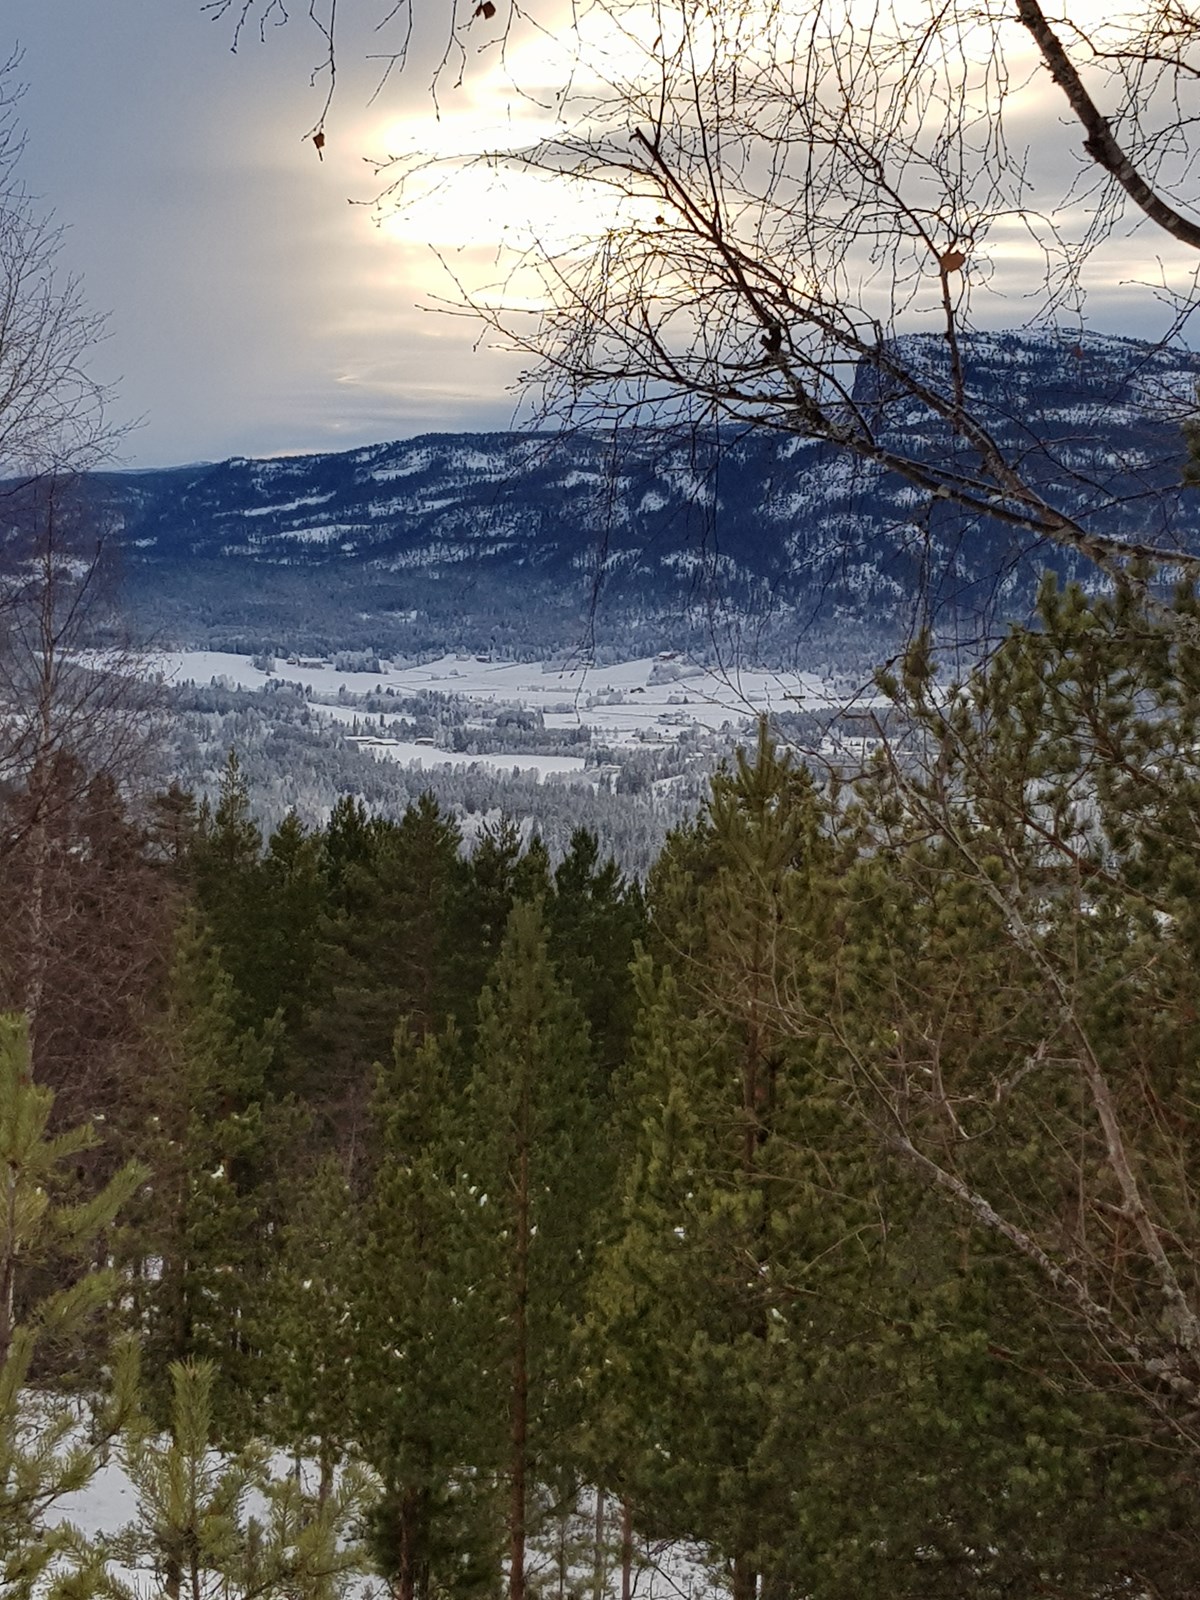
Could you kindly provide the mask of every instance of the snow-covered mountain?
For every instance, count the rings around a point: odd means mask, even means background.
[[[1048,560],[1072,574],[1073,562],[993,521],[976,522],[882,470],[786,432],[762,428],[744,432],[433,435],[341,453],[98,475],[89,483],[94,506],[116,531],[134,597],[180,642],[433,649],[451,642],[510,651],[577,644],[585,630],[620,636],[623,644],[693,643],[717,622],[788,638],[803,626],[821,632],[886,630],[909,616],[917,593],[950,619],[1024,610],[1037,569]],[[976,411],[1032,480],[1054,486],[1055,502],[1099,529],[1157,542],[1200,544],[1200,496],[1178,489],[1185,453],[1178,419],[1194,397],[1200,357],[1113,338],[1063,339],[1007,334],[972,337],[964,346],[967,381]],[[966,453],[939,424],[864,370],[852,398],[887,440],[930,460]],[[945,346],[938,337],[914,336],[899,342],[904,361],[945,383]]]

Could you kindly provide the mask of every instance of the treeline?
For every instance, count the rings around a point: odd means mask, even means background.
[[[886,687],[905,729],[851,789],[815,778],[767,737],[715,778],[701,816],[674,832],[643,884],[627,880],[585,831],[558,863],[510,824],[486,830],[468,855],[454,821],[427,797],[389,821],[346,799],[319,830],[288,819],[264,840],[235,762],[211,811],[175,789],[136,827],[110,789],[79,806],[60,864],[71,912],[42,911],[75,953],[5,943],[7,1002],[29,1019],[33,1079],[58,1087],[60,1117],[104,1114],[104,1140],[71,1162],[64,1193],[117,1185],[90,1219],[105,1261],[108,1319],[138,1341],[142,1372],[130,1460],[152,1485],[169,1451],[282,1449],[313,1466],[295,1528],[329,1529],[351,1467],[364,1475],[361,1561],[403,1599],[629,1592],[636,1544],[683,1540],[700,1547],[735,1600],[1194,1596],[1200,1349],[1197,961],[1200,956],[1200,607],[1186,595],[1169,611],[1045,591],[1039,627],[1017,630],[962,687],[946,686],[920,643]],[[330,1596],[347,1577],[328,1555],[253,1588],[234,1537],[202,1554],[229,1593]],[[111,1359],[98,1335],[45,1346],[29,1371],[62,1384]],[[18,1323],[54,1283],[50,1248],[15,1291]],[[131,1535],[123,1549],[179,1577],[181,1557]]]
[[[448,651],[490,652],[506,660],[536,662],[560,652],[576,659],[583,640],[591,657],[601,666],[655,655],[667,640],[694,659],[720,661],[746,659],[792,672],[829,661],[848,675],[862,676],[896,647],[897,631],[888,606],[874,615],[829,614],[808,602],[798,607],[762,583],[746,589],[727,581],[710,583],[672,603],[602,590],[597,598],[590,577],[566,586],[515,587],[510,573],[485,588],[474,571],[468,600],[457,586],[409,568],[390,594],[381,569],[373,569],[370,601],[364,605],[362,567],[354,560],[311,568],[227,560],[169,560],[128,566],[125,588],[141,636],[171,639],[181,647],[254,655],[330,657],[339,652],[432,659]]]

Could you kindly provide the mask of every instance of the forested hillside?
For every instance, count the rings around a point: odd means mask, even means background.
[[[1196,1142],[1197,604],[1087,599],[1046,584],[1038,627],[1019,629],[961,689],[946,689],[924,644],[883,687],[896,705],[893,737],[859,780],[812,772],[775,750],[768,732],[715,780],[700,816],[674,832],[643,882],[622,877],[595,836],[578,831],[560,862],[510,824],[488,827],[471,846],[429,796],[392,821],[347,797],[317,830],[289,818],[263,838],[235,758],[212,808],[178,790],[139,796],[58,751],[4,790],[1,1141],[9,1174],[0,1323],[0,1564],[8,1594],[102,1595],[139,1572],[172,1594],[327,1598],[377,1573],[400,1599],[628,1593],[648,1540],[699,1548],[736,1600],[1195,1594],[1200,1375]],[[113,1449],[139,1495],[130,1528],[100,1545],[55,1526],[49,1510]],[[85,1397],[95,1416],[82,1432],[52,1396]],[[299,1479],[272,1471],[273,1449],[309,1463]],[[259,1485],[259,1530],[249,1527],[243,1493]]]
[[[966,505],[930,486],[923,492],[881,464],[888,450],[969,479],[973,448],[941,415],[927,413],[895,374],[910,369],[935,388],[949,383],[945,340],[929,333],[896,341],[885,374],[863,358],[838,413],[871,429],[878,459],[850,460],[829,443],[770,428],[720,426],[424,436],[337,454],[203,464],[151,472],[91,474],[82,484],[86,515],[105,528],[144,629],[171,644],[316,655],[355,647],[386,654],[482,648],[519,660],[585,647],[609,660],[650,654],[668,644],[706,659],[733,650],[751,666],[881,659],[908,625],[917,599],[939,628],[971,639],[997,619],[1028,615],[1042,568],[1089,583],[1093,564],[1081,553],[1053,549],[1003,518],[1000,498]],[[1160,547],[1194,547],[1200,518],[1179,485],[1185,454],[1180,428],[1200,370],[1194,353],[1086,333],[1063,337],[1026,331],[962,336],[960,380],[995,449],[1018,461],[1032,493],[1051,492],[1094,531]]]

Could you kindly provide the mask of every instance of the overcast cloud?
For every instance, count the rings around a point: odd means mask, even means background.
[[[515,418],[517,361],[495,348],[472,321],[423,311],[440,279],[419,226],[377,229],[368,204],[376,186],[362,156],[433,125],[426,86],[435,40],[418,41],[416,64],[374,108],[367,107],[375,69],[363,64],[371,36],[348,40],[341,57],[344,75],[323,163],[303,136],[320,109],[322,93],[308,86],[316,41],[300,22],[275,32],[265,48],[252,36],[232,55],[230,20],[207,20],[198,0],[4,0],[0,48],[22,47],[28,182],[69,228],[63,261],[83,276],[91,304],[110,313],[111,338],[97,356],[96,373],[116,382],[121,418],[143,420],[126,442],[123,458],[132,465],[338,448],[436,430],[509,427]],[[1147,266],[1135,237],[1112,262],[1111,291],[1098,294],[1092,312],[1118,331],[1154,333],[1165,314],[1143,291],[1131,308],[1121,284]],[[444,211],[441,244],[467,269],[490,254],[486,198],[468,190],[458,207]],[[445,139],[456,115],[503,111],[502,86],[475,70],[457,96],[447,87],[439,138]],[[1067,161],[1079,138],[1059,126],[1055,107],[1045,147]]]
[[[94,366],[118,385],[120,416],[141,421],[122,452],[131,465],[344,447],[436,429],[508,427],[513,419],[515,362],[478,343],[479,329],[418,309],[436,275],[426,248],[380,234],[367,207],[348,204],[374,193],[363,151],[379,148],[380,114],[363,109],[370,88],[364,73],[346,84],[323,163],[303,137],[322,99],[308,87],[314,40],[299,26],[280,31],[265,48],[253,37],[231,55],[229,23],[207,21],[195,0],[5,0],[0,47],[21,46],[27,182],[69,228],[63,261],[83,276],[91,304],[110,313],[110,337]],[[401,92],[425,114],[424,90],[409,79]]]

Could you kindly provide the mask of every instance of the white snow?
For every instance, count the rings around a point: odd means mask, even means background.
[[[427,770],[439,767],[462,767],[481,766],[511,774],[514,770],[524,773],[534,773],[541,782],[548,774],[565,775],[583,774],[585,767],[584,759],[526,753],[500,753],[478,754],[444,750],[431,746],[371,736],[351,736],[363,749],[378,759],[394,761],[402,765]],[[336,708],[316,707],[320,711],[329,712]]]
[[[723,1600],[728,1591],[706,1561],[704,1551],[695,1545],[635,1539],[632,1591],[637,1600]],[[134,1489],[114,1461],[100,1470],[87,1488],[60,1501],[52,1521],[68,1521],[86,1535],[113,1534],[137,1517],[137,1501]],[[571,1542],[576,1550],[590,1550],[595,1501],[590,1491],[584,1491],[571,1524]],[[135,1573],[112,1564],[112,1574],[128,1583],[141,1600],[158,1600],[162,1585],[151,1572]],[[529,1552],[530,1577],[551,1569],[557,1553],[552,1525]],[[610,1598],[619,1590],[621,1576],[614,1547],[617,1506],[609,1504],[609,1553],[604,1592]],[[351,1580],[348,1600],[383,1600],[385,1589],[381,1581],[364,1574]],[[593,1577],[590,1561],[577,1555],[572,1563],[575,1592],[591,1592]],[[250,1514],[262,1514],[256,1496],[249,1505]],[[276,1471],[286,1470],[288,1463],[280,1456],[274,1462]]]
[[[258,517],[289,512],[300,508],[322,504],[332,498],[332,491],[324,493],[305,496],[277,504],[243,510],[238,514],[244,517]]]
[[[542,712],[547,728],[590,727],[597,737],[612,745],[675,741],[689,726],[717,732],[728,722],[734,729],[759,713],[831,704],[830,688],[813,674],[734,668],[725,671],[689,664],[687,678],[656,683],[656,660],[648,657],[617,664],[481,662],[470,656],[449,654],[418,666],[391,666],[380,672],[341,672],[328,665],[302,667],[277,660],[276,677],[299,684],[312,695],[332,699],[342,690],[358,696],[385,685],[401,697],[430,690],[493,706],[503,704]],[[266,679],[247,656],[207,652],[165,652],[153,664],[168,682],[206,684],[215,678],[232,686],[260,688]],[[450,752],[408,754],[410,747],[398,745],[388,759],[455,764],[481,759],[510,770],[514,764],[545,771],[572,771],[575,759],[514,756],[466,757]],[[353,721],[354,706],[313,705],[315,713],[332,721]]]

